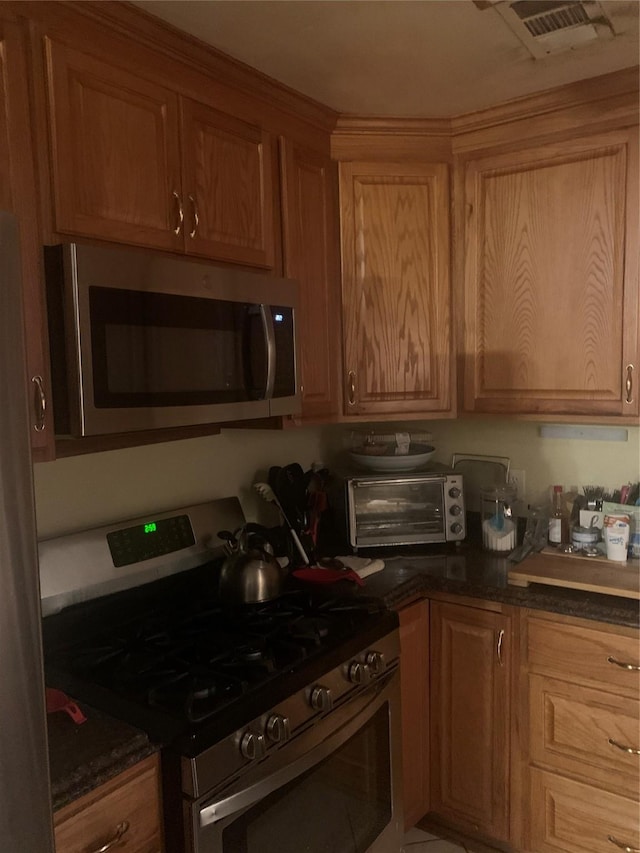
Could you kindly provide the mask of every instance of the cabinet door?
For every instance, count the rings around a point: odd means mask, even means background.
[[[300,304],[297,327],[300,357],[299,372],[302,389],[302,419],[318,421],[329,420],[338,416],[340,405],[339,388],[341,360],[340,290],[337,221],[337,168],[329,158],[294,145],[286,139],[281,139],[284,255],[284,274],[300,282]]]
[[[405,829],[413,827],[429,810],[429,604],[427,600],[422,600],[400,610],[401,681],[403,782],[403,797]]]
[[[431,602],[431,767],[431,807],[434,812],[461,827],[501,841],[509,841],[509,822],[510,695],[509,690],[510,658],[510,618],[501,614],[463,606]]]
[[[638,211],[637,135],[629,130],[485,159],[468,164],[466,175],[467,222],[465,288],[465,409],[478,412],[633,416],[638,414],[638,270],[637,245]]]
[[[449,257],[448,172],[447,165],[358,163],[344,163],[340,168],[343,281],[343,309],[345,369],[345,413],[358,415],[384,415],[452,411]]]
[[[56,231],[166,249],[183,249],[180,220],[181,195],[177,96],[163,87],[60,43],[46,39],[55,221]]]
[[[257,125],[250,124],[184,97],[181,101],[184,187],[185,191],[185,239],[187,252],[227,261],[270,269],[274,268],[273,178],[274,151],[271,136]]]
[[[52,460],[54,453],[54,440],[49,388],[48,339],[46,321],[46,309],[43,289],[42,254],[40,230],[36,212],[38,208],[35,181],[35,164],[32,147],[29,111],[28,75],[25,42],[22,31],[15,22],[2,19],[0,23],[0,207],[15,214],[19,222],[27,372],[32,404],[30,412],[31,422],[31,443],[34,461]],[[1,286],[11,286],[11,283],[3,282]]]

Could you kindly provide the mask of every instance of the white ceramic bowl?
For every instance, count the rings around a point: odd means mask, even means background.
[[[403,455],[375,455],[359,453],[355,450],[350,452],[351,459],[359,466],[365,469],[378,472],[411,471],[418,469],[431,459],[435,453],[435,449],[432,445],[416,444],[411,444],[409,454]]]

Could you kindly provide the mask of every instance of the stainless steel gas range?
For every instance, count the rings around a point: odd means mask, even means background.
[[[46,683],[145,730],[152,740],[162,744],[166,852],[175,853],[398,853],[402,840],[399,695],[398,616],[345,581],[337,587],[291,580],[277,600],[231,609],[221,605],[216,593],[220,562],[216,532],[243,522],[239,502],[229,499],[158,514],[40,543]]]

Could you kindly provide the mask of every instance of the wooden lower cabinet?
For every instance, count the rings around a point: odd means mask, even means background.
[[[536,853],[615,853],[616,849],[632,853],[640,849],[640,646],[638,630],[545,614],[525,616],[523,626],[528,702],[528,774],[530,809],[525,836],[526,849]]]
[[[438,817],[470,834],[506,843],[510,838],[510,810],[509,796],[511,713],[510,682],[511,656],[511,618],[498,610],[484,610],[469,606],[431,601],[431,811]]]
[[[403,798],[405,829],[412,828],[429,810],[429,601],[421,600],[402,608],[399,613],[400,623],[402,726]]]
[[[533,769],[531,773],[532,812],[531,817],[532,827],[530,849],[536,853],[613,853],[617,850],[632,853],[640,848],[640,833],[638,829],[638,802],[556,774]]]
[[[54,815],[54,824],[56,853],[96,853],[107,848],[109,841],[114,849],[126,849],[127,853],[163,853],[161,825],[159,764],[158,756],[154,755],[140,762],[94,790],[63,808]]]

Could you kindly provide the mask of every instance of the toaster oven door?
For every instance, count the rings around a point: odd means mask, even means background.
[[[354,549],[382,545],[400,545],[447,541],[444,488],[446,481],[445,477],[432,478],[383,478],[377,479],[369,478],[348,480],[347,502],[349,515],[349,534],[350,544]]]

